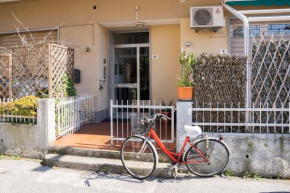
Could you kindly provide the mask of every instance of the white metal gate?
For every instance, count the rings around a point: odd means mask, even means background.
[[[89,94],[85,94],[75,97],[71,97],[63,99],[56,105],[56,135],[59,136],[63,136],[69,134],[74,133],[79,130],[82,125],[89,122],[93,120],[94,116],[93,101],[93,95]]]
[[[130,101],[130,103],[127,101],[116,101],[110,100],[110,111],[111,145],[113,146],[115,140],[119,145],[119,141],[124,141],[127,137],[132,136],[131,127],[131,118],[137,118],[149,117],[155,114],[155,113],[159,113],[164,114],[171,118],[171,121],[160,120],[155,122],[155,131],[163,143],[175,143],[175,125],[174,118],[175,106],[163,106],[154,102],[151,105],[150,101],[146,103],[144,101]]]

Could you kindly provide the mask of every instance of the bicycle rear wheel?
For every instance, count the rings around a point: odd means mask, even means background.
[[[229,151],[225,144],[222,142],[216,139],[205,139],[197,142],[195,145],[200,152],[202,152],[202,155],[208,159],[209,159],[209,162],[201,162],[205,160],[204,159],[193,147],[189,148],[185,154],[185,162],[189,161],[193,162],[194,161],[199,161],[202,163],[193,163],[191,164],[187,163],[186,165],[189,171],[196,175],[203,177],[207,177],[215,175],[221,172],[226,166],[228,162],[229,158]]]
[[[154,147],[143,138],[142,138],[138,136],[134,136],[127,138],[123,143],[121,149],[121,157],[122,163],[127,172],[133,177],[140,180],[144,179],[148,177],[154,172],[156,165],[156,157],[157,157],[153,149]]]

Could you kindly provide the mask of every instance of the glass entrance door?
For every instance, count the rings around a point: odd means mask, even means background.
[[[131,104],[136,103],[137,100],[144,101],[150,101],[150,82],[149,72],[150,68],[149,61],[149,47],[144,47],[141,45],[124,45],[122,46],[116,46],[114,49],[114,91],[115,95],[114,99],[118,101],[119,104],[123,103],[124,104]]]
[[[119,102],[123,100],[123,102],[128,101],[134,101],[138,99],[138,75],[137,48],[135,47],[131,47],[127,48],[115,48],[115,73],[114,77],[115,91],[115,100],[119,101]]]

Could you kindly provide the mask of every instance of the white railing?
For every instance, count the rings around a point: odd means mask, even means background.
[[[62,136],[73,133],[77,132],[83,124],[87,123],[93,120],[94,116],[93,101],[93,95],[89,94],[82,94],[82,95],[75,97],[70,97],[63,99],[59,102],[57,103],[56,108],[56,133],[58,136]]]
[[[163,143],[175,143],[175,129],[174,118],[175,106],[162,106],[161,103],[156,103],[154,100],[153,104],[149,101],[116,101],[110,100],[110,113],[111,145],[113,146],[115,140],[118,145],[120,140],[121,141],[125,140],[127,137],[132,136],[131,127],[131,118],[140,118],[149,117],[157,113],[165,114],[167,116],[171,118],[171,121],[161,120],[156,121],[154,127],[157,134]]]
[[[0,97],[0,122],[5,122],[21,124],[36,124],[37,122],[37,115],[33,116],[26,116],[21,114],[21,111],[20,113],[12,114],[14,113],[9,110],[8,112],[5,108],[10,107],[14,109],[18,107],[13,107],[13,105],[12,103],[19,99],[1,99]],[[30,102],[36,102],[34,100]],[[34,110],[37,111],[37,109]]]
[[[193,112],[192,116],[193,120],[193,125],[197,125],[201,127],[205,132],[218,132],[241,133],[273,133],[290,134],[290,120],[289,122],[290,114],[290,105],[285,109],[282,104],[278,107],[271,107],[267,104],[263,109],[262,104],[257,108],[248,108],[233,107],[233,105],[228,106],[224,105],[215,105],[209,104],[202,108],[192,108]],[[246,122],[246,118],[247,112],[250,117],[249,122]]]

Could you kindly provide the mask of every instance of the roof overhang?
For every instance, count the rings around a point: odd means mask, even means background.
[[[21,0],[0,0],[0,3],[3,3],[16,2]]]

